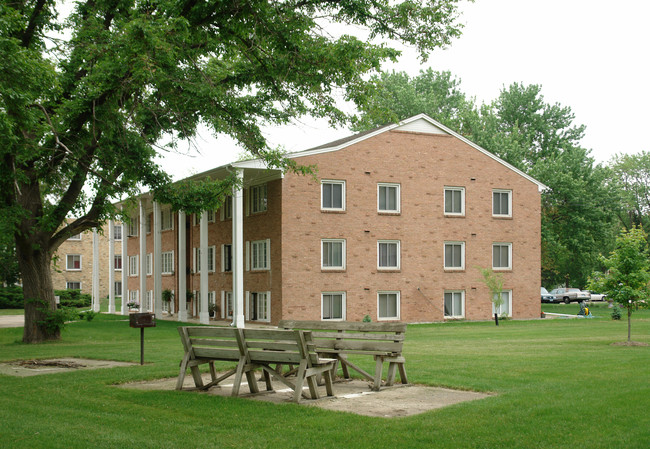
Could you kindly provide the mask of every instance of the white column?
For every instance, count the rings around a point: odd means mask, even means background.
[[[140,198],[139,205],[139,249],[140,253],[139,258],[139,290],[140,312],[145,312],[146,292],[146,217],[144,200]]]
[[[175,296],[178,298],[178,321],[187,321],[186,296],[187,287],[186,268],[186,216],[184,211],[179,211],[178,214],[178,266],[177,272],[178,280],[178,289]]]
[[[98,312],[100,311],[100,305],[99,282],[99,240],[97,230],[96,228],[93,228],[93,253],[92,276],[92,307],[93,311]]]
[[[244,286],[243,282],[244,270],[244,250],[243,227],[243,172],[240,168],[236,174],[239,183],[233,188],[232,215],[232,259],[233,281],[233,326],[240,328],[245,328],[244,303]]]
[[[154,312],[157,319],[162,319],[162,280],[161,271],[162,267],[161,242],[161,215],[160,204],[157,202],[153,202],[153,234],[154,238],[153,259],[153,266],[154,286],[153,290]]]
[[[203,211],[200,220],[200,309],[199,318],[201,324],[209,324],[208,297],[208,229],[207,212]]]
[[[109,252],[109,273],[108,280],[109,296],[108,313],[115,313],[115,291],[114,287],[115,281],[115,252],[114,245],[115,241],[114,236],[114,222],[112,219],[108,221]]]
[[[128,312],[126,305],[128,301],[128,256],[127,246],[128,248],[128,239],[126,225],[124,220],[121,225],[122,227],[122,253],[121,251],[122,259],[122,268],[121,279],[122,285],[121,306],[120,310],[122,315],[126,315]]]

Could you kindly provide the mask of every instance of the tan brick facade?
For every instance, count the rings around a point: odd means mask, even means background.
[[[65,289],[73,283],[80,283],[82,293],[92,294],[93,244],[93,231],[87,231],[80,234],[79,238],[66,240],[59,247],[52,262],[52,276],[54,289],[61,290]],[[98,233],[99,265],[99,294],[102,299],[109,295],[109,242],[107,225],[106,231]],[[114,245],[114,254],[121,258],[121,240],[115,240]],[[115,270],[115,282],[121,282],[121,270]],[[79,269],[75,268],[75,255],[80,257]],[[69,262],[68,256],[73,256]],[[117,227],[122,226],[118,222]]]
[[[368,314],[373,321],[384,319],[411,322],[428,322],[454,318],[485,320],[493,316],[490,294],[481,279],[479,268],[493,267],[493,255],[504,268],[494,270],[503,273],[507,304],[504,308],[515,318],[540,317],[540,184],[450,132],[426,132],[428,124],[419,130],[412,127],[395,127],[336,147],[296,154],[294,159],[301,165],[317,164],[317,178],[288,173],[284,175],[246,169],[244,200],[246,213],[243,220],[245,248],[244,284],[247,319],[276,323],[281,319],[323,319],[323,294],[327,295],[326,304],[344,302],[344,309],[333,312],[336,317],[358,322]],[[209,274],[208,286],[223,317],[224,296],[232,290],[232,273],[223,272],[222,247],[231,243],[232,221],[217,210],[208,226],[209,247],[214,247],[214,271]],[[200,243],[198,220],[189,215],[186,220],[187,290],[200,291],[200,276],[195,265],[194,254]],[[162,252],[173,251],[174,273],[162,275],[162,288],[178,291],[178,214],[173,214],[174,229],[162,231]],[[322,180],[342,186],[345,200],[344,210],[322,210]],[[337,250],[344,241],[345,268],[341,269],[322,268],[324,238]],[[378,212],[379,184],[387,192],[399,192],[399,212]],[[386,248],[399,249],[399,267],[378,268],[378,242]],[[252,260],[253,247],[270,251],[270,267],[255,271]],[[258,185],[266,185],[266,210],[254,214],[252,190]],[[462,213],[445,213],[445,192],[462,199]],[[128,255],[139,254],[138,236],[128,238]],[[494,216],[493,203],[495,195],[504,202],[506,213]],[[255,314],[253,301],[271,300],[267,311]],[[139,276],[130,276],[128,282],[130,290],[139,290]],[[147,253],[153,253],[153,239],[149,233],[146,241]],[[198,309],[195,301],[189,305],[190,315],[196,315]],[[445,269],[446,244],[452,266]],[[153,290],[153,276],[147,276],[147,290]],[[448,300],[448,317],[445,313],[445,292]]]

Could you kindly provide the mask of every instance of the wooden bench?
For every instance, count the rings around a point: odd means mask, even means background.
[[[402,384],[408,383],[405,367],[405,359],[402,354],[403,343],[405,338],[406,324],[402,323],[375,323],[332,321],[315,321],[281,320],[277,326],[281,329],[299,329],[312,331],[316,352],[322,356],[334,358],[340,362],[342,371],[345,378],[350,378],[348,368],[354,369],[369,380],[373,381],[372,389],[376,391],[380,390],[384,361],[389,363],[388,371],[385,385],[390,386],[394,385],[397,369]],[[372,355],[375,360],[375,371],[374,376],[348,360],[348,354]]]
[[[196,387],[206,389],[219,383],[230,376],[235,375],[232,395],[237,396],[245,374],[251,393],[259,393],[254,373],[255,369],[262,368],[267,390],[272,391],[271,377],[294,390],[293,400],[298,403],[303,393],[304,380],[307,380],[311,398],[318,399],[316,376],[323,375],[328,396],[333,396],[333,391],[331,373],[335,367],[336,360],[319,357],[316,351],[311,332],[298,330],[252,329],[240,329],[224,327],[183,326],[178,328],[185,352],[181,364],[179,377],[177,381],[176,390],[182,389],[185,373],[190,368]],[[272,364],[287,364],[298,365],[298,372],[295,384],[289,381],[271,367]],[[230,361],[238,363],[235,368],[218,377],[214,365],[214,361]],[[198,366],[204,364],[210,364],[211,382],[204,386]]]

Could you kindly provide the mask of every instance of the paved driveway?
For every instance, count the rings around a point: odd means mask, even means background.
[[[0,328],[19,327],[24,327],[24,315],[0,315]]]

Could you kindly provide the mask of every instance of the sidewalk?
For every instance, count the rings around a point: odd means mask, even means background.
[[[0,328],[23,327],[24,325],[24,315],[0,315]]]

